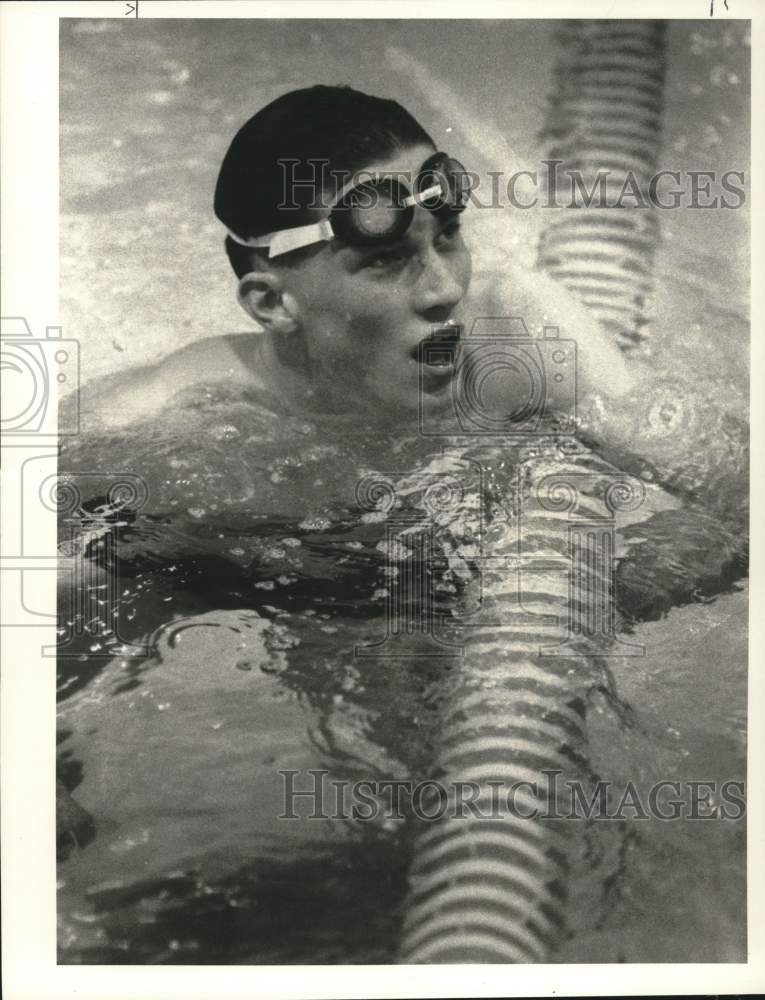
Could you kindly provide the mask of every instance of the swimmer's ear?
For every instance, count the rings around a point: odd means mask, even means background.
[[[240,279],[237,292],[238,301],[247,314],[267,331],[282,334],[295,332],[298,326],[298,308],[293,296],[284,291],[280,276],[271,271],[249,272]]]

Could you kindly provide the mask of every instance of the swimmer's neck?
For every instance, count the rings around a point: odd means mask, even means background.
[[[308,419],[334,419],[356,423],[362,418],[362,424],[368,429],[370,424],[379,426],[381,430],[390,430],[402,423],[409,428],[412,417],[395,410],[387,413],[382,407],[367,406],[360,413],[358,401],[349,394],[347,382],[341,377],[321,379],[318,369],[305,354],[299,341],[288,343],[279,334],[262,334],[257,357],[258,380],[268,392],[282,402],[287,401],[292,416],[297,411]]]
[[[307,359],[297,343],[286,344],[280,336],[274,334],[266,333],[261,336],[258,353],[258,370],[259,378],[265,388],[279,399],[292,401],[299,407],[311,411],[321,412],[326,401],[317,391]]]

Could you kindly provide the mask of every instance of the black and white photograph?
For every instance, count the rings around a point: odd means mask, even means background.
[[[750,405],[752,182],[751,9],[721,2],[679,5],[676,20],[641,16],[639,4],[610,4],[606,17],[580,16],[575,3],[499,17],[460,7],[456,17],[393,5],[302,13],[217,15],[214,4],[111,4],[113,16],[70,16],[57,4],[57,311],[41,327],[33,303],[3,295],[2,361],[6,507],[3,626],[38,655],[57,701],[39,738],[55,756],[55,958],[56,966],[605,966],[701,963],[744,967],[758,950],[747,878],[749,641]],[[11,221],[24,218],[15,180],[6,189]],[[47,579],[56,615],[37,592]]]

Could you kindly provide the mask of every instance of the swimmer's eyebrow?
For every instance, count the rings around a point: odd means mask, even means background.
[[[340,253],[354,260],[362,261],[382,252],[398,251],[404,254],[412,254],[416,252],[416,245],[409,235],[405,234],[397,240],[385,240],[372,245],[362,246],[345,245],[341,247]]]
[[[360,263],[382,252],[388,252],[392,251],[411,256],[417,252],[417,244],[408,231],[397,240],[383,241],[368,246],[339,245],[337,252],[347,260]],[[457,229],[461,228],[461,218],[457,213],[438,220],[439,223],[435,233],[435,239],[448,229],[452,228]]]
[[[442,232],[448,228],[461,228],[462,224],[461,214],[455,212],[444,216],[442,220],[439,220],[438,233]]]

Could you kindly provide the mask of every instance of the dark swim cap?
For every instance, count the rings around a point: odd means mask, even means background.
[[[251,117],[236,134],[223,160],[217,182],[214,201],[214,213],[229,231],[244,239],[316,221],[320,216],[322,175],[331,181],[331,171],[351,173],[378,159],[388,158],[405,146],[420,144],[434,145],[430,136],[403,107],[394,101],[370,96],[345,86],[315,86],[284,94]]]

